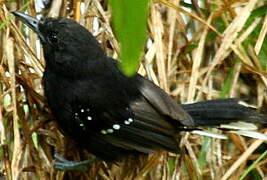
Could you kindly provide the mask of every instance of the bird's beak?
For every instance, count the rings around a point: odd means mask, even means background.
[[[44,42],[45,40],[44,36],[42,34],[39,29],[39,26],[40,20],[37,19],[31,16],[18,11],[13,11],[12,13],[20,20],[24,23],[30,28],[37,33],[37,34],[41,40],[42,41]]]

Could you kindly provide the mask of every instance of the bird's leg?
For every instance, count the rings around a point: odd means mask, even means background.
[[[73,161],[69,161],[60,156],[59,154],[55,153],[54,155],[54,159],[55,158],[61,162],[56,162],[54,163],[54,167],[55,169],[64,171],[71,170],[75,170],[86,171],[88,170],[88,166],[87,165],[91,163],[93,163],[99,161],[99,159],[97,158],[93,158],[83,161],[77,162]]]

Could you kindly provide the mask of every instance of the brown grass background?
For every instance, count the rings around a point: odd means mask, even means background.
[[[53,153],[58,152],[69,160],[83,160],[91,156],[83,150],[77,149],[74,144],[59,131],[46,105],[41,84],[41,78],[45,63],[42,52],[36,43],[37,37],[32,31],[28,31],[20,22],[15,21],[10,11],[26,8],[31,15],[36,16],[35,1],[8,1],[0,0],[0,140],[1,144],[0,159],[0,166],[1,178],[10,180],[47,179],[115,179],[162,179],[166,180],[185,179],[238,179],[248,168],[250,162],[258,158],[262,152],[254,151],[265,142],[261,140],[246,138],[233,134],[228,134],[229,140],[212,139],[210,141],[200,136],[186,133],[182,133],[181,145],[181,154],[177,155],[164,152],[159,152],[148,157],[131,158],[119,163],[109,163],[101,162],[90,165],[90,172],[79,172],[75,171],[67,172],[53,170]],[[200,8],[197,0],[191,0],[191,11],[182,9],[179,0],[155,0],[151,2],[148,23],[148,30],[151,46],[145,48],[139,72],[153,81],[181,103],[224,97],[239,97],[247,99],[250,104],[262,109],[267,106],[267,96],[266,92],[267,82],[267,68],[261,65],[259,55],[265,41],[267,29],[267,13],[255,17],[250,25],[245,25],[246,21],[252,18],[251,12],[267,3],[263,0],[202,0]],[[98,17],[99,28],[94,34],[101,43],[107,54],[115,58],[118,56],[118,43],[114,37],[110,23],[110,10],[105,0],[86,0],[82,2],[78,0],[54,0],[51,6],[40,13],[55,17],[61,16],[75,19],[92,32],[93,26],[93,18]],[[260,179],[267,178],[267,158],[256,164],[256,171]],[[205,166],[201,167],[198,159],[204,151],[208,154],[204,160]],[[80,9],[80,3],[84,3],[85,9]],[[211,143],[209,147],[205,149],[207,142]],[[266,132],[263,126],[259,131]],[[249,175],[246,179],[255,179]]]

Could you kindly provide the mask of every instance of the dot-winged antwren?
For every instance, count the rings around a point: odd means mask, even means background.
[[[185,130],[189,127],[208,126],[215,126],[236,121],[259,122],[266,122],[266,118],[262,115],[251,109],[239,104],[237,99],[226,99],[198,102],[198,103],[179,105],[166,93],[161,89],[150,81],[138,74],[134,76],[130,77],[123,74],[118,67],[119,62],[114,60],[106,55],[93,35],[85,28],[76,22],[66,18],[45,18],[40,20],[20,12],[13,12],[13,14],[37,33],[42,43],[46,65],[43,77],[43,83],[45,95],[48,101],[48,104],[60,128],[81,146],[93,154],[99,159],[107,161],[116,161],[130,153],[148,154],[158,150],[163,150],[178,153],[178,143],[175,137],[181,130]]]

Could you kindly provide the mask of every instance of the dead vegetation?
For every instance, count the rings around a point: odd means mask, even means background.
[[[57,128],[47,107],[41,85],[41,79],[45,62],[35,34],[17,22],[9,12],[13,10],[27,10],[32,16],[36,16],[35,1],[0,1],[0,98],[0,107],[1,175],[9,180],[22,179],[86,179],[219,179],[239,179],[241,175],[247,172],[256,159],[266,154],[266,147],[263,141],[230,134],[227,141],[206,138],[186,133],[182,134],[180,155],[159,152],[148,157],[141,157],[137,159],[127,159],[123,162],[113,164],[102,162],[91,165],[89,172],[61,172],[53,169],[53,153],[58,152],[68,159],[83,160],[91,156],[84,151],[77,149],[72,142],[63,136]],[[177,0],[156,0],[151,3],[148,22],[149,42],[143,57],[139,72],[152,80],[181,103],[226,97],[238,97],[246,99],[252,104],[264,110],[267,104],[267,42],[266,38],[267,24],[266,1],[246,0],[226,1],[222,0],[210,1],[199,1],[193,0],[188,3]],[[103,0],[66,1],[54,0],[50,7],[41,12],[50,16],[62,16],[76,19],[93,33],[101,43],[107,53],[116,58],[119,49],[110,25],[110,14],[107,2]],[[262,179],[267,176],[266,156],[258,161],[247,179]],[[94,29],[93,24],[96,20],[100,28]],[[258,131],[267,132],[263,127]],[[263,151],[257,148],[263,145]],[[186,11],[180,7],[187,7]]]

